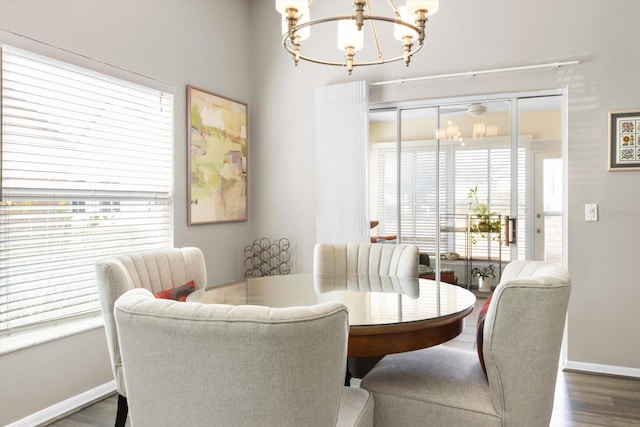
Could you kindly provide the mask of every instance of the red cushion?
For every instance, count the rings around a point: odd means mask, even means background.
[[[186,301],[187,296],[195,290],[195,286],[194,281],[191,281],[186,284],[182,286],[167,290],[159,292],[154,294],[156,298],[169,299],[179,301]]]
[[[485,320],[486,315],[491,301],[492,295],[490,295],[487,299],[480,311],[478,316],[477,323],[477,328],[476,345],[480,364],[486,376],[487,375],[486,370],[483,354],[483,332]]]

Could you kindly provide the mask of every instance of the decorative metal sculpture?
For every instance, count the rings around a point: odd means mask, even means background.
[[[290,243],[288,239],[284,238],[277,239],[272,242],[268,238],[255,239],[252,244],[248,245],[244,248],[245,260],[244,258],[245,278],[279,275],[287,275],[290,271],[290,252],[289,254]]]

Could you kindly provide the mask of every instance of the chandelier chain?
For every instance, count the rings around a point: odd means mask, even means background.
[[[375,21],[373,20],[369,20],[371,25],[373,35],[376,46],[377,54],[378,59],[383,60],[383,55],[379,41],[378,36],[375,25]],[[372,14],[370,2],[367,2],[367,7],[369,15],[370,17]]]

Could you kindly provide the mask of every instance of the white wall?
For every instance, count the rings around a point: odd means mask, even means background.
[[[186,227],[186,152],[186,85],[190,84],[230,98],[248,103],[250,119],[253,113],[249,81],[250,56],[243,54],[250,34],[234,24],[247,19],[248,3],[244,1],[180,0],[148,1],[144,0],[0,0],[0,28],[13,32],[135,72],[173,84],[175,88],[175,246],[199,246],[205,254],[210,283],[229,281],[239,277],[242,260],[242,248],[254,239],[250,223],[255,211],[250,203],[249,221]],[[0,425],[5,425],[112,380],[104,333],[101,328],[63,340],[0,356]],[[253,131],[250,127],[249,143],[251,147]],[[249,152],[249,168],[254,160]]]
[[[128,0],[0,0],[0,28],[13,31],[176,85],[175,244],[203,247],[211,283],[233,279],[240,274],[242,247],[258,236],[291,238],[295,272],[311,272],[315,229],[315,196],[314,87],[358,79],[378,81],[409,77],[579,59],[582,64],[568,69],[525,72],[481,77],[432,81],[379,88],[371,92],[373,101],[395,101],[542,89],[569,88],[568,201],[568,262],[574,285],[569,310],[568,358],[580,367],[605,371],[617,368],[636,375],[640,370],[640,341],[632,339],[640,322],[640,281],[637,273],[640,209],[640,172],[607,172],[607,111],[640,107],[640,83],[634,70],[640,69],[640,25],[640,3],[635,0],[509,0],[441,0],[440,12],[428,22],[427,45],[407,69],[401,63],[358,69],[348,78],[345,70],[304,63],[294,68],[281,46],[280,19],[269,0],[166,0],[162,1]],[[186,115],[180,112],[185,104],[185,84],[192,84],[248,103],[250,119],[249,188],[249,222],[186,227]],[[74,337],[67,347],[65,341],[0,357],[0,425],[13,421],[109,380],[110,376],[101,329]],[[348,13],[349,3],[343,0],[314,1],[314,16],[324,16],[332,5]],[[601,220],[595,224],[583,222],[584,203],[600,203]],[[387,1],[374,0],[375,11],[384,11]],[[249,16],[249,32],[237,25]],[[53,348],[58,352],[52,360],[47,359]],[[93,366],[80,362],[90,356]],[[44,373],[34,378],[32,370]]]

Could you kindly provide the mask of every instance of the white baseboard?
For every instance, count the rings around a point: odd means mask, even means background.
[[[42,410],[28,416],[13,423],[7,425],[4,427],[30,427],[43,425],[75,411],[116,391],[115,381],[111,381],[102,385],[70,398]]]
[[[634,368],[598,364],[572,361],[567,360],[564,367],[565,370],[601,374],[636,378],[640,378],[640,369]]]

